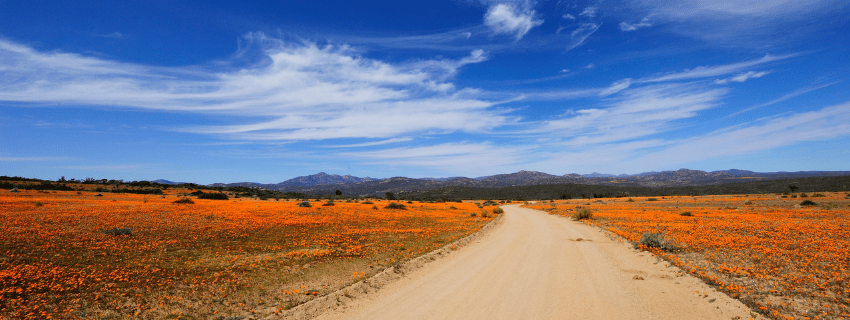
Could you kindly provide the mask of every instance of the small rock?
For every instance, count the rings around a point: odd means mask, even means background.
[[[643,277],[639,275],[636,275],[631,279],[636,280],[644,280],[644,278]]]

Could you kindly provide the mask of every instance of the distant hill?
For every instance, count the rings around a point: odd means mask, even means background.
[[[419,178],[396,177],[383,179],[365,177],[361,178],[349,175],[330,175],[323,172],[313,175],[298,177],[275,184],[265,184],[246,182],[224,184],[220,183],[209,185],[213,187],[232,187],[239,186],[287,192],[294,192],[310,194],[330,194],[340,189],[345,195],[381,195],[386,192],[405,192],[424,191],[450,187],[479,188],[502,188],[509,187],[566,184],[575,184],[626,187],[670,187],[722,185],[731,183],[765,181],[796,178],[849,176],[850,171],[757,172],[736,169],[708,172],[697,170],[681,169],[674,171],[651,172],[632,175],[618,175],[594,173],[589,175],[569,174],[560,176],[534,171],[521,171],[514,173],[472,178],[461,177],[447,178]]]

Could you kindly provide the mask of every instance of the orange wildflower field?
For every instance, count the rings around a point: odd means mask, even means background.
[[[336,201],[333,206],[323,206],[326,202],[313,202],[311,207],[298,207],[299,202],[250,199],[209,200],[191,199],[194,203],[173,203],[183,197],[170,188],[165,195],[122,194],[66,191],[18,191],[0,190],[0,319],[125,319],[200,319],[250,316],[265,317],[361,280],[394,264],[433,250],[478,230],[493,217],[471,216],[484,210],[471,203],[403,203],[407,209],[388,209],[386,200],[369,203]]]
[[[531,204],[526,207],[545,210],[550,213],[570,217],[581,208],[590,209],[593,217],[585,222],[600,227],[648,250],[752,307],[754,311],[775,319],[850,319],[850,193],[818,193],[806,196],[770,194],[746,195],[648,197],[569,200]],[[640,245],[642,236],[646,233],[662,234],[669,247],[664,250]],[[806,200],[813,202],[800,206],[801,202]]]

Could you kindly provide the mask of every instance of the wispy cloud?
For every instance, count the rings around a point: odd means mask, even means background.
[[[586,40],[586,39],[600,28],[601,24],[591,23],[584,23],[579,27],[571,32],[570,37],[570,41],[568,42],[566,50],[568,51],[582,45]]]
[[[781,55],[777,56],[768,54],[761,58],[737,63],[715,66],[703,66],[692,69],[660,76],[644,79],[640,82],[660,82],[714,77],[733,73],[762,64],[786,59],[798,56],[800,54],[795,54]]]
[[[719,89],[707,90],[691,85],[656,85],[626,91],[608,107],[578,110],[566,115],[563,119],[548,121],[539,132],[556,132],[559,136],[570,137],[564,143],[572,146],[579,146],[618,142],[647,137],[670,129],[676,121],[696,117],[698,112],[717,106],[727,90]]]
[[[526,9],[524,10],[511,4],[497,4],[490,7],[484,18],[484,24],[492,29],[495,34],[505,34],[514,35],[517,41],[520,39],[531,29],[542,24],[544,20],[539,20],[535,18],[535,11]]]
[[[765,103],[754,106],[731,114],[724,118],[730,118],[749,111],[768,106],[785,101],[804,94],[828,87],[840,82],[833,82],[823,85],[803,88],[786,94],[778,98]]]
[[[830,1],[808,0],[797,1],[783,0],[747,1],[725,0],[695,0],[673,1],[627,0],[620,2],[626,10],[620,11],[625,20],[633,20],[635,15],[652,17],[653,21],[667,26],[667,31],[726,45],[763,47],[768,44],[774,46],[785,38],[793,38],[803,36],[802,30],[814,31],[826,26],[812,23],[817,14],[847,14],[847,5]],[[626,32],[632,24],[626,23],[621,25]]]
[[[235,115],[248,122],[255,116],[264,121],[238,125],[181,129],[185,131],[214,134],[229,134],[233,137],[254,140],[307,140],[355,137],[370,138],[385,138],[416,132],[482,131],[499,126],[505,117],[498,111],[491,110],[493,103],[476,98],[475,90],[458,89],[449,81],[464,65],[486,61],[487,55],[481,50],[474,50],[468,56],[457,59],[437,59],[393,64],[360,56],[355,49],[347,46],[319,46],[309,42],[291,43],[254,33],[246,36],[246,41],[259,50],[260,59],[249,67],[230,71],[204,67],[162,68],[122,63],[65,53],[41,53],[27,47],[0,40],[0,55],[4,56],[0,68],[6,75],[0,79],[0,100],[36,104],[50,103],[81,104]]]
[[[406,147],[386,149],[374,151],[343,153],[344,155],[365,160],[369,163],[399,166],[410,166],[420,168],[428,168],[451,174],[472,175],[496,172],[512,165],[525,162],[524,156],[531,147],[514,147],[498,146],[491,143],[445,143],[436,145],[416,147]],[[486,168],[482,167],[481,163],[487,163]]]
[[[597,13],[597,8],[593,6],[588,6],[578,15],[583,16],[590,18],[595,18]]]
[[[333,145],[328,147],[335,148],[346,148],[365,147],[382,145],[396,143],[412,141],[414,139],[407,137],[403,138],[395,138],[378,141],[373,142],[361,143],[357,144],[337,145]]]
[[[120,32],[111,32],[113,33],[105,34],[93,34],[92,36],[96,37],[114,39],[123,39],[127,36],[126,35]]]
[[[758,72],[752,71],[747,72],[729,78],[723,79],[718,79],[713,82],[720,84],[725,84],[729,82],[744,82],[749,79],[756,78],[760,78],[770,73],[765,71]]]
[[[675,146],[642,157],[639,162],[643,164],[647,164],[658,161],[681,163],[726,156],[743,154],[792,144],[804,141],[810,141],[828,139],[850,135],[850,102],[813,111],[790,114],[780,117],[769,118],[730,130],[723,130],[676,142]]]
[[[649,21],[647,17],[645,17],[639,22],[631,24],[624,21],[619,24],[621,31],[635,31],[641,28],[646,27],[651,27],[652,25]]]

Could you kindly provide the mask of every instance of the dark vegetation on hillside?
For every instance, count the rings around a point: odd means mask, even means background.
[[[465,199],[518,200],[535,200],[650,196],[738,194],[780,193],[793,192],[830,192],[850,190],[850,176],[839,176],[835,177],[816,177],[697,186],[647,187],[570,184],[561,184],[518,186],[496,188],[447,187],[430,190],[399,192],[386,192],[385,195],[397,200],[440,201],[459,201]],[[283,192],[253,187],[238,186],[232,187],[210,187],[192,183],[176,184],[162,184],[148,181],[96,180],[90,178],[82,181],[61,179],[54,181],[16,177],[0,176],[0,189],[81,191],[144,194],[162,194],[165,189],[178,189],[195,190],[187,194],[204,198],[227,199],[225,193],[237,198],[282,199],[353,199],[362,197],[343,194],[340,190],[326,194],[309,194],[293,192]]]

